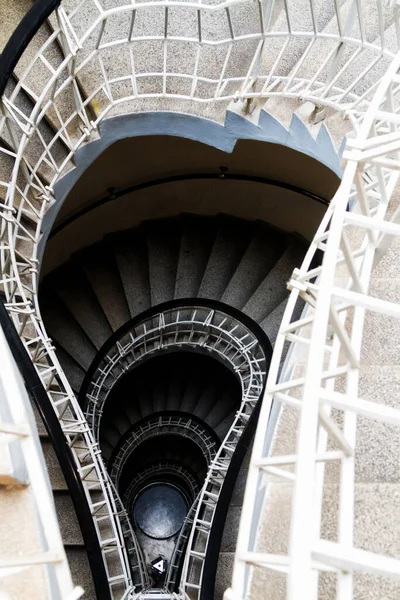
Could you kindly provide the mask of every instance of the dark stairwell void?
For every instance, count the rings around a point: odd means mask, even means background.
[[[123,139],[111,144],[93,161],[71,172],[78,178],[70,190],[61,179],[65,200],[57,187],[57,204],[48,214],[43,228],[40,297],[41,315],[67,380],[85,408],[82,386],[100,350],[121,328],[166,304],[191,301],[210,310],[212,303],[222,304],[228,312],[235,310],[241,323],[247,318],[259,327],[271,343],[275,341],[287,299],[287,283],[295,267],[299,267],[316,228],[340,179],[315,159],[281,145],[247,139],[239,140],[229,151],[219,148],[222,132],[218,129],[218,148],[197,139],[182,139],[180,132]],[[228,416],[220,415],[221,397],[217,399],[219,376],[211,390],[206,390],[204,375],[212,370],[215,359],[197,354],[192,360],[211,360],[210,366],[190,370],[190,380],[181,381],[189,368],[172,367],[159,374],[156,354],[132,370],[149,369],[148,376],[129,386],[119,404],[113,395],[105,402],[100,431],[86,413],[105,460],[116,481],[119,466],[116,453],[129,429],[136,436],[138,428],[157,428],[152,419],[162,419],[163,440],[171,449],[190,442],[167,427],[166,418],[199,420],[201,431],[215,434],[217,448],[235,417],[235,405]],[[157,454],[161,434],[135,448],[129,468],[123,468],[118,486],[137,533],[140,529],[131,510],[142,489],[154,489],[156,483],[167,484],[180,495],[186,511],[201,484],[199,473],[189,464],[178,463],[172,449],[167,456]],[[238,465],[238,484],[222,518],[226,529],[220,550],[214,600],[220,600],[230,577],[247,467]],[[207,473],[207,460],[194,442],[184,452],[204,462],[203,473]],[[71,536],[65,536],[68,555],[85,553],[84,546],[69,548]],[[187,574],[195,582],[197,568]],[[213,593],[208,586],[206,600],[211,600]],[[214,581],[215,575],[206,570],[208,579]],[[77,572],[76,583],[86,575]],[[171,583],[179,584],[179,573]],[[87,157],[91,151],[89,143],[85,150]],[[108,419],[108,409],[116,414]],[[208,125],[202,121],[199,131]],[[172,443],[179,436],[179,445]]]
[[[169,562],[186,516],[203,484],[210,463],[227,432],[240,405],[242,392],[239,380],[222,362],[206,354],[176,350],[162,353],[152,357],[129,372],[114,386],[105,403],[100,428],[100,445],[104,457],[108,459],[108,467],[130,517],[132,525],[143,550],[148,568],[160,555]],[[165,580],[153,573],[154,584],[160,585]]]
[[[159,327],[157,314],[160,310],[176,319],[178,306],[193,307],[180,312],[182,317],[196,310],[196,344],[198,349],[210,323],[217,328],[220,320],[227,316],[226,326],[232,328],[239,324],[240,337],[256,328],[255,338],[267,338],[267,358],[270,354],[269,339],[274,342],[286,302],[287,294],[286,284],[294,268],[300,264],[307,246],[303,238],[275,229],[264,222],[239,219],[227,215],[205,216],[181,214],[177,217],[143,222],[138,228],[114,232],[98,244],[86,248],[73,255],[69,261],[43,279],[40,292],[40,306],[46,328],[52,339],[65,374],[85,410],[85,381],[92,373],[95,383],[101,375],[91,370],[99,354],[106,360],[109,350],[118,355],[116,340],[123,329],[123,346],[130,342],[129,331],[145,317],[148,327],[156,326],[155,343],[165,345],[165,329]],[[134,423],[164,410],[162,395],[156,385],[159,381],[152,372],[148,377],[138,406],[140,413],[134,416]],[[120,439],[131,425],[122,413],[106,435],[96,429],[96,420],[90,420],[90,410],[86,414],[97,440],[101,436],[102,457],[108,462]],[[235,406],[228,415],[219,415],[219,407],[209,399],[211,412],[195,415],[214,429],[221,441],[235,418]],[[221,591],[233,560],[233,541],[221,546],[220,557],[223,561],[217,571],[216,589]],[[227,511],[234,516],[228,522],[232,540],[236,539],[241,498],[234,493],[232,508],[228,499],[221,521],[225,521]],[[169,342],[177,348],[186,341],[184,333],[179,324],[179,341],[177,345],[174,327],[169,332]],[[205,407],[200,394],[191,398],[190,414]],[[192,387],[197,380],[202,386],[209,367],[193,372]],[[237,468],[242,488],[246,475],[238,464]],[[179,584],[179,569],[170,580],[174,586]],[[212,347],[219,344],[220,331],[216,331]],[[127,358],[123,358],[117,370],[126,373],[124,363]],[[146,401],[150,383],[155,386],[150,399]],[[187,575],[195,580],[198,573],[195,568]],[[170,563],[182,565],[183,553],[178,560]],[[114,347],[103,348],[114,338]],[[176,396],[171,382],[171,399]],[[260,388],[255,395],[254,403],[259,398]],[[99,410],[107,410],[108,401]],[[110,409],[114,411],[114,402],[110,402]],[[208,358],[197,355],[196,360]],[[156,360],[154,353],[149,364]],[[208,578],[214,581],[215,572]],[[239,368],[239,355],[235,366]],[[214,597],[220,600],[220,592]]]

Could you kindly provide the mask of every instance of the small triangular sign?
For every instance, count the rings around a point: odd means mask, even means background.
[[[154,568],[160,572],[161,573],[165,572],[164,571],[164,561],[162,558],[160,561],[154,564],[153,563],[153,568]]]

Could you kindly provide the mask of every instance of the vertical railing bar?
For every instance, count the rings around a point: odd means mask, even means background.
[[[137,9],[136,11],[135,7],[132,11],[131,19],[130,22],[130,26],[128,36],[128,41],[131,41],[133,36],[133,31],[135,23]]]
[[[164,97],[166,94],[166,88],[167,74],[166,76],[167,68],[168,42],[168,21],[169,11],[168,7],[164,7],[164,30],[163,53],[163,75],[162,92]]]
[[[197,14],[198,32],[198,40],[201,45],[202,39],[202,30],[201,13],[201,9],[197,9]]]
[[[323,61],[318,69],[314,74],[314,76],[310,80],[302,93],[307,93],[312,87],[319,77],[322,72],[325,68],[331,59],[337,51],[340,42],[338,42],[338,45],[334,46]]]
[[[324,91],[320,97],[321,99],[326,97],[335,84],[345,72],[356,58],[360,55],[363,50],[363,47],[357,47],[356,49],[347,61],[340,70],[336,72],[335,76],[331,80],[328,76],[329,84],[328,82]],[[339,51],[340,53],[340,48]]]
[[[310,4],[311,16],[312,20],[313,28],[314,33],[317,34],[317,24],[316,17],[315,0],[309,0]]]
[[[357,9],[357,13],[360,30],[361,38],[362,43],[365,43],[366,39],[365,34],[365,25],[364,21],[362,8],[360,0],[356,0]]]
[[[341,38],[343,37],[343,32],[342,21],[341,17],[340,10],[339,0],[334,0],[334,3],[336,16],[338,27],[340,39]]]
[[[220,91],[225,73],[229,60],[233,45],[234,44],[229,44],[220,76],[217,86],[215,94],[215,100],[220,92]]]
[[[105,68],[101,54],[99,52],[98,59],[100,66],[101,71],[103,76],[105,88],[105,92],[110,102],[113,103],[113,100],[110,86],[109,85]]]
[[[275,4],[275,0],[267,0],[266,6],[264,11],[262,11],[262,4],[263,0],[259,0],[260,7],[261,11],[263,14],[262,20],[263,24],[263,31],[264,33],[269,30],[271,22],[273,10]]]
[[[107,17],[104,17],[101,23],[100,29],[96,44],[95,45],[96,50],[98,50],[100,46],[102,37],[104,32],[107,21]]]
[[[260,33],[264,35],[266,32],[266,23],[264,17],[264,12],[262,4],[262,0],[258,0],[258,9],[259,15],[260,29]]]
[[[137,97],[138,95],[137,85],[136,78],[136,74],[135,63],[134,52],[132,42],[129,46],[130,62],[132,75],[131,77],[131,81],[133,93],[133,95]]]
[[[192,83],[191,90],[191,95],[190,93],[191,98],[193,98],[196,90],[197,82],[197,74],[199,63],[201,52],[201,46],[199,45],[197,49],[194,68]]]
[[[225,10],[227,17],[230,34],[232,40],[234,40],[235,37],[234,32],[231,16],[230,12],[230,8],[229,6],[225,8]]]
[[[291,34],[292,32],[291,22],[288,4],[288,0],[284,0],[285,12],[288,28],[288,33]]]
[[[313,37],[315,38],[312,38],[303,54],[292,71],[284,87],[283,92],[283,93],[287,92],[293,80],[303,64],[309,53],[313,47],[315,42],[317,38]]]
[[[287,37],[284,42],[280,51],[274,63],[271,68],[263,87],[261,92],[261,96],[264,93],[268,86],[280,61],[285,52],[291,38]]]
[[[384,21],[383,17],[382,4],[381,0],[376,0],[378,16],[379,23],[379,27],[381,43],[382,50],[385,46],[385,36]]]

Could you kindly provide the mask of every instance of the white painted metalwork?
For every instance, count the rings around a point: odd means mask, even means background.
[[[310,449],[316,438],[303,435],[308,427],[316,433],[316,420],[321,403],[396,421],[398,415],[385,413],[384,408],[357,400],[357,370],[365,310],[375,310],[398,316],[397,306],[367,296],[369,273],[374,250],[383,251],[388,235],[398,235],[397,225],[383,221],[383,207],[389,199],[400,162],[398,158],[397,55],[400,26],[398,1],[350,0],[342,5],[338,0],[281,1],[226,0],[218,4],[164,0],[104,8],[100,0],[66,0],[51,21],[54,31],[36,54],[28,59],[15,87],[1,98],[0,138],[5,142],[0,148],[2,174],[0,184],[1,209],[0,240],[1,284],[12,319],[48,392],[72,450],[93,513],[106,564],[120,565],[108,575],[113,598],[129,595],[133,591],[128,558],[114,492],[99,455],[96,442],[60,366],[41,319],[37,300],[38,278],[37,251],[44,215],[54,202],[53,189],[60,177],[73,167],[74,154],[85,142],[98,136],[100,122],[108,116],[137,109],[148,98],[215,104],[232,100],[264,100],[272,97],[308,100],[320,111],[327,107],[348,117],[357,136],[348,147],[346,173],[341,187],[299,272],[292,278],[293,291],[276,346],[274,364],[256,448],[261,458],[261,441],[272,394],[281,401],[296,403],[287,389],[273,387],[284,341],[294,341],[309,348],[308,376],[295,384],[305,389],[307,402],[303,411],[297,468],[289,583],[291,598],[302,572],[310,586],[310,570],[315,564],[354,565],[370,570],[370,558],[351,551],[351,502],[341,502],[342,532],[349,525],[336,547],[311,546],[312,540],[301,541],[305,526],[299,516],[310,498],[315,458]],[[341,348],[349,361],[339,371],[346,374],[348,390],[339,397],[328,387],[320,395],[321,381],[328,381]],[[345,436],[336,435],[344,449],[343,471],[351,482],[354,423],[349,416]],[[239,547],[247,559],[237,561],[232,593],[241,598],[249,556],[245,539],[241,537]],[[315,304],[316,313],[290,327],[290,315],[298,295]],[[324,371],[321,365],[328,317],[334,330],[331,365]],[[332,284],[338,260],[347,265],[353,286],[346,290]],[[350,226],[367,230],[366,244],[354,251],[345,236]],[[253,506],[259,467],[253,464],[245,506]],[[311,273],[307,269],[316,247],[326,252],[323,267]],[[319,27],[320,10],[325,7],[337,25],[329,32]],[[57,65],[47,58],[53,44],[62,47],[65,58]],[[357,327],[346,333],[340,322],[348,321],[349,306],[354,307]],[[362,214],[356,217],[345,212],[346,204],[357,199]],[[177,11],[185,11],[184,28],[170,29]],[[313,334],[308,341],[295,330],[312,323]],[[172,62],[179,43],[185,56],[193,56],[193,60]],[[379,563],[382,573],[394,573],[393,563]],[[45,121],[55,129],[52,137],[42,131]],[[323,411],[319,417],[332,434],[329,418]],[[183,585],[190,584],[190,570],[186,569]],[[33,101],[31,110],[23,101],[26,95]],[[214,61],[207,58],[212,51],[220,54]],[[155,47],[159,49],[159,59],[152,62]],[[243,61],[232,62],[239,49]],[[101,534],[104,530],[113,532],[104,540]],[[308,279],[321,274],[316,285]],[[311,373],[311,361],[316,358],[316,369]],[[350,598],[350,592],[341,592],[341,598]],[[352,578],[339,574],[340,581]],[[147,576],[142,569],[143,586]]]
[[[101,420],[104,405],[113,388],[122,376],[146,358],[171,348],[188,348],[213,354],[227,365],[239,378],[246,401],[249,406],[254,406],[259,397],[265,374],[265,357],[256,336],[238,320],[218,309],[212,309],[205,306],[182,306],[159,312],[123,332],[99,361],[88,385],[86,395],[87,401],[86,416],[87,422],[91,425],[95,439],[99,439]]]
[[[165,581],[165,589],[172,592],[176,589],[178,582],[179,574],[183,561],[183,556],[187,546],[188,540],[194,521],[200,496],[198,494],[190,509],[186,517],[173,551],[166,576]]]
[[[400,53],[393,61],[379,85],[369,109],[358,125],[356,137],[349,141],[344,155],[346,166],[342,183],[325,216],[300,269],[296,269],[289,284],[291,293],[276,343],[251,461],[231,589],[225,595],[226,599],[245,599],[249,586],[249,568],[255,566],[287,574],[287,598],[318,598],[318,574],[329,570],[337,576],[337,598],[353,599],[353,574],[362,573],[374,574],[393,579],[400,579],[400,561],[354,547],[354,471],[357,415],[400,427],[400,409],[359,398],[359,374],[365,316],[371,312],[400,318],[400,306],[369,294],[368,285],[377,249],[386,235],[399,236],[398,209],[393,217],[385,217],[398,178],[400,142],[398,113],[400,106]],[[251,535],[253,516],[263,472],[292,480],[294,487],[288,555],[257,554]],[[298,408],[300,414],[297,453],[291,456],[270,456],[264,453],[270,406],[273,401]],[[338,538],[336,542],[320,539],[321,506],[325,472],[324,465],[336,461],[340,472],[340,494],[338,512]],[[306,353],[304,372],[300,374],[293,369],[289,377],[280,382],[278,372],[284,344],[294,336]],[[299,297],[310,305],[307,315],[291,323],[292,311]],[[310,269],[310,261],[318,249],[324,252],[322,267]],[[343,417],[343,425],[339,426],[329,413],[332,408],[340,410]],[[352,213],[346,212],[350,198],[355,203]],[[327,452],[329,442],[339,449]]]
[[[130,431],[124,438],[112,460],[112,464],[109,468],[110,474],[117,488],[122,471],[132,452],[141,444],[146,440],[166,433],[188,437],[200,449],[208,465],[212,463],[216,453],[216,442],[202,426],[194,420],[189,417],[177,415],[172,416],[159,416],[155,418],[150,418]]]
[[[225,438],[216,452],[212,438],[203,439],[203,430],[193,423],[190,433],[192,440],[199,445],[208,458],[209,468],[204,485],[199,495],[192,521],[192,529],[189,536],[183,527],[189,540],[181,579],[182,592],[189,588],[199,591],[201,587],[205,556],[216,507],[233,453],[264,387],[266,372],[266,359],[256,335],[235,318],[219,309],[214,309],[203,306],[187,306],[183,305],[156,313],[147,319],[135,325],[130,329],[126,328],[100,359],[87,387],[88,406],[86,412],[87,421],[92,427],[95,438],[99,438],[103,408],[108,396],[119,379],[144,359],[174,347],[195,349],[215,356],[233,370],[240,382],[242,391],[241,403]],[[188,427],[189,417],[156,417],[135,430],[121,446],[111,465],[111,477],[117,483],[123,467],[133,449],[150,433],[157,434],[161,427],[166,428],[174,427],[177,433],[182,426]]]
[[[60,532],[49,482],[37,432],[34,429],[33,415],[31,411],[29,398],[3,332],[0,327],[0,353],[1,359],[0,388],[0,439],[1,467],[8,463],[7,456],[13,468],[7,475],[7,480],[1,480],[3,496],[7,494],[7,484],[19,487],[26,500],[26,511],[31,510],[33,505],[36,518],[32,523],[32,540],[27,540],[25,531],[20,531],[17,524],[13,522],[13,528],[19,538],[7,541],[10,551],[7,555],[3,552],[0,562],[0,587],[2,579],[15,575],[33,567],[42,566],[47,598],[65,600],[78,600],[84,593],[81,587],[74,588]],[[11,503],[8,515],[3,514],[2,518],[13,520]],[[24,494],[23,487],[28,487],[30,491],[29,497]],[[36,545],[36,551],[32,552],[32,547]],[[36,531],[36,541],[33,537]],[[0,477],[4,474],[1,470]]]

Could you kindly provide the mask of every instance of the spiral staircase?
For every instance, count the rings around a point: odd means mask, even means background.
[[[399,308],[397,175],[399,170],[400,18],[397,0],[230,0],[220,3],[157,0],[143,3],[112,0],[23,0],[2,4],[0,73],[1,323],[4,335],[0,343],[8,367],[0,376],[0,500],[5,509],[7,550],[0,555],[0,592],[4,597],[79,598],[124,599],[243,600],[247,598],[398,598],[400,553],[397,541],[398,487],[398,364],[397,349]],[[39,448],[26,395],[33,403],[41,444]],[[56,525],[43,458],[50,478],[58,520]],[[22,538],[18,521],[23,514],[32,515]]]

